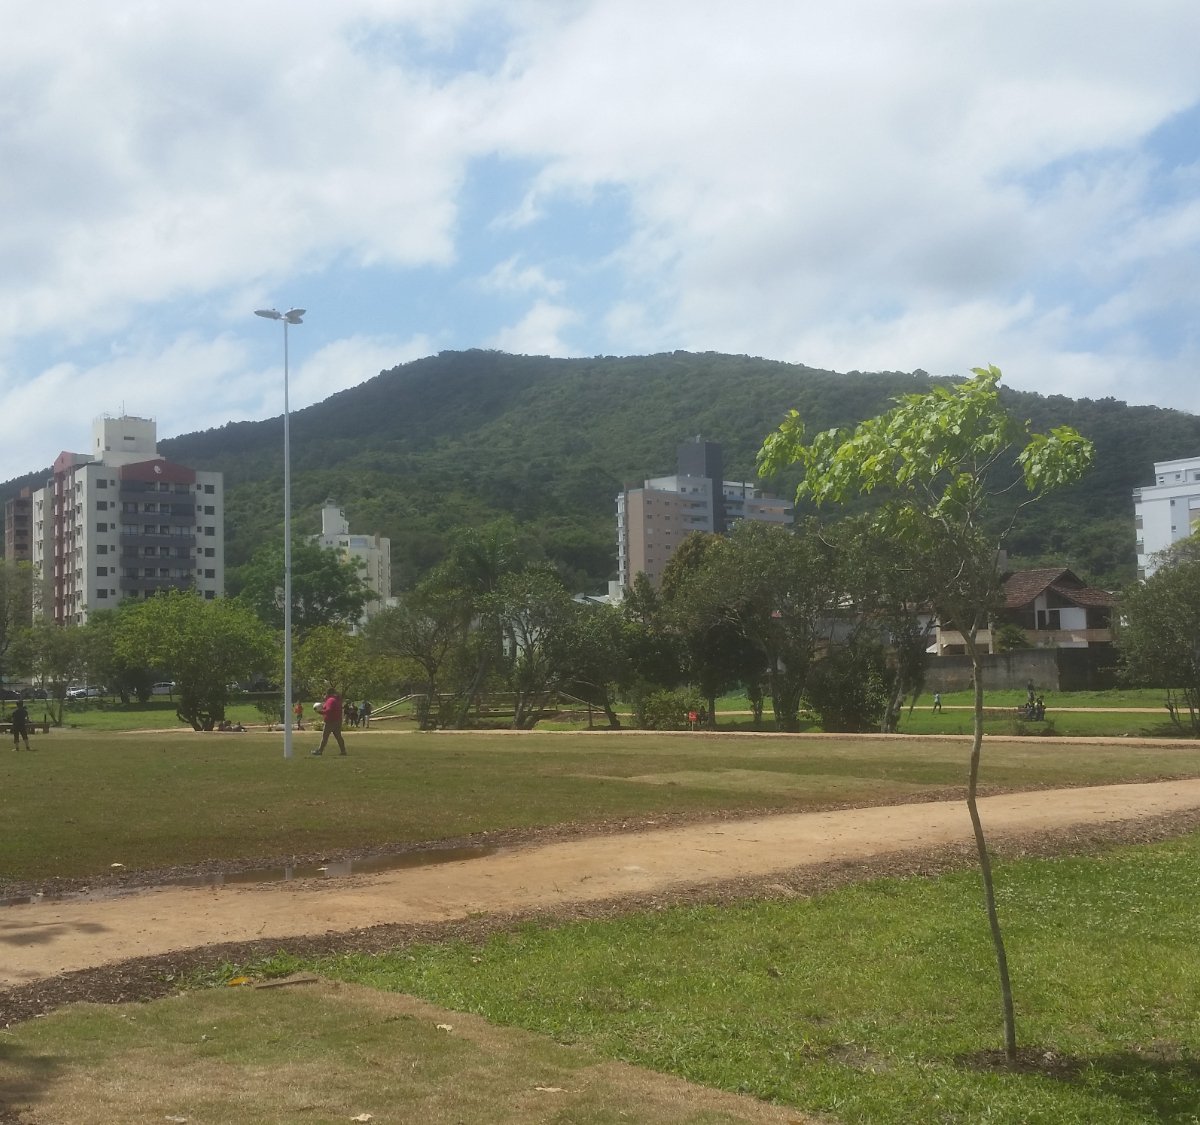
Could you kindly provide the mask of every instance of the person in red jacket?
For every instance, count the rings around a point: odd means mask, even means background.
[[[339,746],[341,755],[345,756],[347,752],[341,730],[343,709],[341,697],[332,688],[328,693],[320,709],[323,719],[323,731],[322,738],[319,748],[311,752],[313,756],[320,756],[323,752],[331,734]]]

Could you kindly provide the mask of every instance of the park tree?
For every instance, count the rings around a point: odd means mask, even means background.
[[[323,626],[348,628],[360,622],[364,605],[373,595],[354,560],[344,560],[336,551],[307,539],[296,539],[292,547],[292,624],[295,635],[301,637],[310,630]],[[237,600],[251,607],[261,620],[276,629],[282,629],[284,620],[283,589],[284,562],[282,545],[272,542],[261,547],[239,571],[241,587]]]
[[[764,668],[759,651],[747,637],[742,623],[730,609],[721,577],[714,578],[714,567],[718,572],[723,540],[717,535],[694,532],[682,542],[664,568],[661,590],[666,622],[681,644],[686,676],[705,701],[706,722],[710,728],[715,726],[716,698],[736,686],[757,684],[762,680]]]
[[[364,637],[347,633],[344,629],[327,625],[313,629],[297,642],[294,655],[293,673],[297,697],[310,696],[315,700],[323,697],[327,691],[334,690],[345,699],[360,699],[385,689],[390,677],[387,662],[372,652]]]
[[[729,536],[716,539],[706,552],[703,563],[687,583],[687,595],[715,626],[727,626],[744,643],[748,669],[763,669],[778,730],[799,730],[799,715],[807,673],[829,635],[837,616],[838,594],[831,549],[809,525],[796,529],[744,520],[736,525]]]
[[[1166,689],[1166,707],[1176,727],[1200,738],[1200,541],[1188,538],[1157,558],[1158,567],[1149,578],[1125,591],[1115,618],[1115,637],[1124,677],[1131,682]]]
[[[621,604],[623,668],[617,686],[622,695],[634,704],[635,713],[641,710],[641,702],[653,693],[672,690],[685,681],[685,658],[678,635],[671,626],[662,596],[644,572],[637,572]]]
[[[9,650],[20,632],[32,625],[32,572],[29,564],[0,558],[0,677],[9,673],[8,658]]]
[[[225,717],[232,682],[247,680],[271,670],[277,654],[277,641],[271,630],[245,604],[229,599],[204,600],[193,591],[165,591],[135,604],[120,616],[115,642],[118,656],[125,660],[144,659],[158,668],[169,669],[178,687],[177,717],[197,730],[210,730]]]
[[[558,693],[570,679],[571,669],[557,657],[556,642],[570,626],[574,608],[569,594],[552,568],[542,565],[501,577],[494,598],[494,611],[504,633],[508,682],[514,694],[513,729],[528,729],[554,711]]]
[[[630,682],[632,644],[636,639],[637,627],[626,620],[617,606],[582,603],[572,603],[571,612],[563,624],[548,640],[551,660],[561,669],[563,690],[589,704],[589,726],[593,725],[591,707],[602,709],[610,729],[620,729],[621,721],[615,709],[614,697],[620,686]]]
[[[52,721],[61,726],[66,695],[69,685],[85,673],[87,648],[82,627],[73,623],[61,625],[40,617],[29,627],[19,632],[10,651],[10,662],[13,667],[46,692]]]
[[[906,542],[885,534],[869,516],[860,515],[840,521],[826,532],[835,547],[843,590],[856,622],[849,643],[876,664],[878,644],[885,644],[888,650],[887,668],[875,670],[873,684],[886,683],[886,690],[881,696],[860,677],[852,662],[839,662],[838,669],[848,675],[847,690],[863,705],[877,706],[874,727],[884,733],[894,729],[907,698],[910,708],[924,688],[928,646],[934,620],[925,611],[929,603],[927,557],[919,542]],[[831,700],[833,707],[842,709],[844,723],[854,714],[855,729],[869,730],[865,714]],[[836,685],[839,676],[830,678],[830,686]]]
[[[524,569],[529,557],[512,520],[499,520],[480,528],[464,529],[456,535],[446,558],[428,581],[444,595],[457,601],[462,617],[467,650],[472,668],[469,679],[461,685],[454,721],[459,726],[466,725],[471,704],[483,690],[503,653],[503,630],[498,593],[503,579]]]
[[[434,702],[445,686],[443,678],[446,671],[456,665],[456,656],[461,656],[470,624],[459,598],[433,580],[425,583],[402,596],[395,605],[385,608],[368,622],[365,633],[368,650],[378,656],[390,658],[418,668],[422,674],[425,703],[421,711],[422,726],[432,725],[438,714]]]
[[[127,704],[132,698],[145,702],[150,696],[159,671],[149,664],[141,653],[119,650],[116,642],[122,614],[130,612],[137,603],[126,599],[115,609],[106,609],[90,613],[82,632],[88,680],[92,683],[103,684]]]
[[[829,430],[807,437],[802,419],[795,410],[764,443],[759,455],[760,474],[769,477],[798,464],[805,472],[796,497],[822,505],[871,495],[880,501],[872,520],[882,534],[925,558],[928,597],[944,625],[951,625],[961,633],[974,673],[974,728],[968,774],[967,804],[981,869],[985,906],[999,974],[1006,1057],[1015,1061],[1017,1048],[1015,1019],[1006,954],[995,899],[990,857],[976,801],[983,736],[983,677],[980,632],[987,627],[1001,597],[1001,549],[1023,510],[1046,493],[1080,479],[1092,461],[1092,444],[1069,426],[1038,434],[1011,416],[1001,403],[999,368],[974,368],[972,379],[933,387],[929,393],[902,396],[890,410],[849,430]]]

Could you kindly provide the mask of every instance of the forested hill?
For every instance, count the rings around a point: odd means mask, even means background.
[[[317,530],[321,502],[332,496],[345,506],[353,531],[386,534],[393,542],[394,584],[403,586],[439,559],[454,528],[510,513],[578,588],[600,588],[615,572],[615,496],[623,484],[674,472],[677,444],[698,434],[723,445],[727,478],[753,478],[754,456],[764,436],[794,407],[813,430],[855,422],[883,410],[897,394],[925,389],[934,381],[924,373],[837,373],[744,356],[676,353],[624,358],[556,359],[477,351],[448,352],[402,365],[292,416],[293,508],[297,531]],[[1131,489],[1152,482],[1152,462],[1200,453],[1200,417],[1158,408],[1007,392],[1015,413],[1042,429],[1066,422],[1097,443],[1096,467],[1084,482],[1031,510],[1011,544],[1012,553],[1028,561],[1061,562],[1109,586],[1132,576],[1134,564]],[[264,538],[280,534],[282,477],[281,421],[242,422],[159,442],[162,453],[184,464],[223,471],[227,479],[227,562],[235,568]],[[792,490],[795,480],[775,482],[781,494]],[[23,480],[0,487],[9,496]]]

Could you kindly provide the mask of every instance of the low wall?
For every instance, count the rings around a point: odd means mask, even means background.
[[[982,671],[985,688],[1024,690],[1031,681],[1039,692],[1057,692],[1106,689],[1116,685],[1116,653],[1111,647],[1094,647],[1085,649],[1023,649],[982,656]],[[972,671],[970,658],[963,654],[929,658],[926,668],[926,692],[939,691],[944,692],[963,691],[971,689]]]

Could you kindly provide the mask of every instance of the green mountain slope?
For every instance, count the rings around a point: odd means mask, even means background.
[[[752,477],[755,453],[763,437],[794,406],[814,430],[850,424],[883,409],[895,395],[926,388],[932,381],[925,373],[839,373],[751,357],[677,352],[646,357],[561,359],[471,351],[447,352],[400,366],[292,415],[293,509],[298,531],[316,531],[321,503],[332,496],[345,506],[353,530],[392,538],[395,586],[405,586],[440,558],[453,528],[510,513],[578,588],[598,588],[615,573],[614,498],[622,485],[673,472],[677,444],[698,433],[723,445],[727,477]],[[1153,461],[1200,453],[1200,418],[1185,413],[1106,400],[1092,401],[1007,392],[1015,412],[1042,428],[1067,422],[1097,442],[1097,466],[1084,482],[1036,507],[1017,532],[1011,548],[1022,559],[1062,562],[1107,585],[1132,578],[1134,564],[1131,489],[1151,482]],[[228,564],[236,568],[265,538],[279,535],[282,521],[282,421],[234,423],[160,442],[162,453],[185,464],[224,471],[226,477]],[[4,497],[44,473],[0,486]],[[794,487],[795,480],[774,482],[782,494]]]

